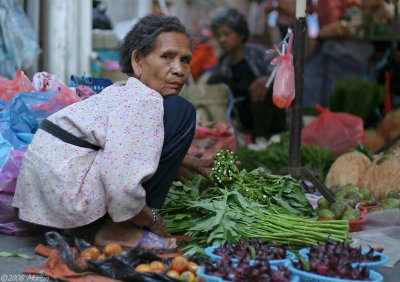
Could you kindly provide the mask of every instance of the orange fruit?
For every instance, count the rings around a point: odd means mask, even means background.
[[[198,270],[199,269],[202,267],[197,264],[198,263],[193,262],[189,262],[188,265],[187,269],[193,273],[196,274]]]
[[[118,243],[112,242],[106,245],[104,249],[104,253],[106,257],[114,255],[121,254],[122,252],[122,248]]]
[[[180,279],[180,275],[179,272],[178,272],[174,270],[170,270],[169,271],[168,270],[166,274],[168,277],[177,278],[175,279]]]
[[[178,257],[174,257],[171,262],[169,267],[173,270],[175,270],[180,273],[186,270],[188,266],[188,261],[182,256],[176,256]]]
[[[135,271],[138,272],[152,272],[152,270],[150,266],[146,264],[140,264],[136,266]]]
[[[83,257],[85,257],[87,259],[97,259],[100,254],[100,253],[97,247],[89,247],[82,251],[80,255]]]
[[[196,276],[194,280],[194,282],[205,282],[204,278],[203,278],[200,276]]]
[[[194,282],[196,276],[190,271],[186,271],[182,272],[180,276],[180,280],[187,282]]]
[[[85,268],[89,267],[88,266],[86,262],[86,258],[82,257],[78,257],[75,261],[78,265],[79,264]]]
[[[105,254],[102,254],[97,257],[98,260],[107,258],[105,256]]]
[[[150,266],[153,272],[158,273],[164,273],[166,270],[167,269],[165,265],[160,261],[152,261],[150,264]]]

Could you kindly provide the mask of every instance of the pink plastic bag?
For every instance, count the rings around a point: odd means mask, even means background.
[[[74,91],[70,89],[66,86],[62,84],[57,84],[53,86],[51,90],[55,92],[56,94],[54,97],[47,101],[43,103],[39,104],[31,105],[32,108],[44,110],[52,114],[63,108],[76,102],[82,101],[81,100],[81,99]]]
[[[21,92],[31,91],[35,91],[31,84],[30,80],[26,77],[23,71],[18,71],[15,76],[13,80],[9,80],[5,78],[0,77],[0,100],[6,100],[11,101],[14,95]]]
[[[302,130],[301,142],[305,145],[313,145],[330,149],[335,154],[341,154],[346,152],[358,143],[364,144],[365,134],[363,124],[363,120],[359,117],[346,113],[334,113],[321,107],[320,105],[316,105],[316,109],[322,113],[319,116],[309,124]]]
[[[277,70],[273,87],[273,101],[276,106],[282,109],[290,106],[292,102],[295,97],[295,80],[294,73],[293,58],[291,54],[291,49],[293,38],[293,33],[291,33],[289,38],[289,42],[286,55],[285,52],[285,44],[283,44],[282,52],[276,49],[280,56],[271,61],[271,65],[276,65],[279,63]]]

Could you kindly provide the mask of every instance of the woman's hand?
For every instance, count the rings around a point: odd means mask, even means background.
[[[165,237],[167,234],[166,224],[165,223],[161,217],[162,216],[156,215],[156,220],[155,224],[150,227],[149,230],[154,233],[160,236]]]
[[[268,76],[264,76],[257,79],[250,85],[248,89],[250,93],[252,101],[262,101],[264,98],[268,90],[266,86],[265,86],[267,82],[269,77]]]
[[[182,162],[182,166],[191,170],[193,170],[208,178],[211,172],[212,166],[213,168],[214,160],[210,157],[201,157],[199,158],[194,156],[186,155],[183,161]]]

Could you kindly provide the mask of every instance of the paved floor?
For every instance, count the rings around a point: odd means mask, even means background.
[[[44,236],[20,237],[0,235],[0,251],[29,255],[31,258],[28,259],[15,257],[0,257],[0,282],[7,281],[48,281],[46,278],[38,276],[35,277],[27,275],[22,275],[22,271],[34,267],[40,267],[47,258],[34,254],[35,247],[40,243],[46,244]],[[400,282],[400,263],[397,263],[394,268],[381,267],[380,273],[384,276],[384,282]]]

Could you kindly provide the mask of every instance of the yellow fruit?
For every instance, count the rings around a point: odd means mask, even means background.
[[[121,254],[122,252],[122,248],[118,243],[112,242],[106,245],[104,249],[104,253],[106,257],[114,255]]]
[[[189,262],[188,265],[187,269],[193,273],[196,274],[199,268],[200,270],[201,266],[200,266],[194,262]]]
[[[175,279],[180,279],[180,275],[179,272],[178,272],[174,270],[170,270],[169,271],[168,270],[166,274],[168,277],[177,278]]]
[[[182,256],[178,256],[174,258],[173,258],[171,262],[169,267],[173,270],[175,270],[179,273],[180,273],[186,270],[188,266],[188,261]]]
[[[203,278],[200,276],[196,276],[194,280],[194,282],[205,282],[204,278]]]
[[[136,266],[135,271],[138,272],[152,272],[152,270],[150,266],[146,264],[140,264]]]
[[[150,269],[151,268],[153,272],[158,273],[164,273],[166,270],[167,269],[165,265],[160,261],[152,261],[150,265]]]
[[[82,251],[80,255],[85,258],[88,259],[97,259],[100,254],[100,253],[97,247],[89,247]]]
[[[105,256],[105,254],[102,254],[97,257],[98,260],[107,258]]]
[[[190,271],[186,271],[182,272],[180,276],[180,280],[187,282],[194,282],[196,276]]]

